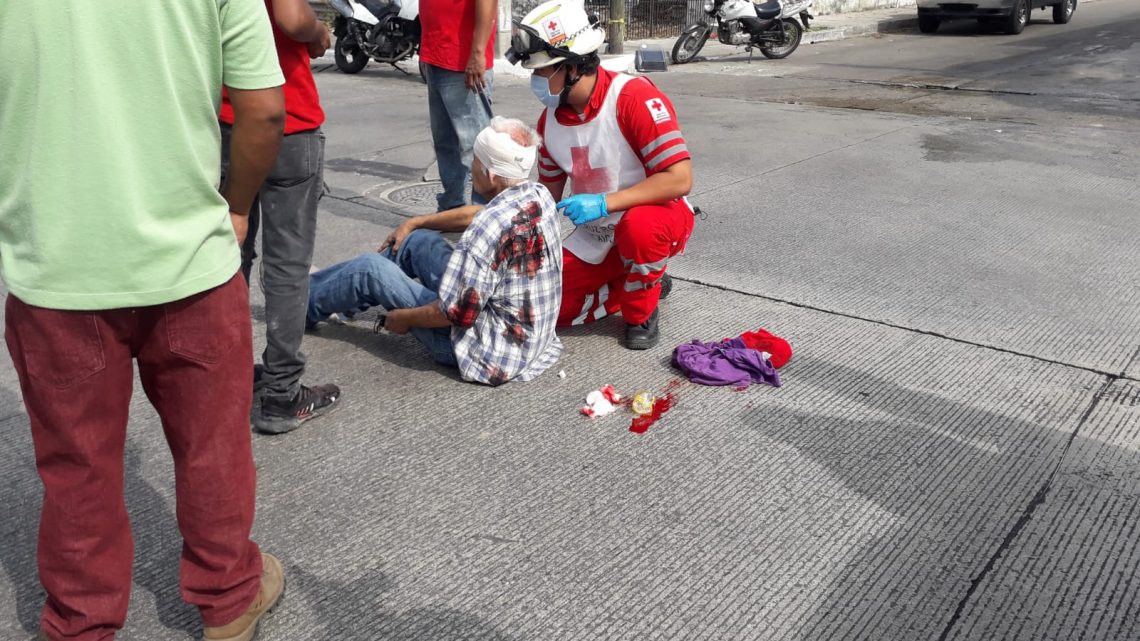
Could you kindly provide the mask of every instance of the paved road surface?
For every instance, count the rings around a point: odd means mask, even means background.
[[[1082,4],[1070,26],[1038,20],[1019,37],[979,33],[969,24],[930,37],[907,33],[807,47],[783,62],[714,56],[653,78],[675,98],[696,162],[695,202],[706,211],[686,256],[670,265],[679,282],[664,308],[662,345],[642,355],[620,349],[618,322],[566,333],[565,377],[491,390],[467,385],[429,363],[411,340],[371,334],[369,320],[325,328],[307,340],[312,381],[336,380],[347,394],[340,412],[293,435],[254,439],[260,471],[258,539],[285,560],[290,584],[285,606],[267,622],[262,639],[574,641],[602,639],[835,640],[1126,639],[1139,637],[1140,510],[1140,326],[1136,213],[1140,139],[1140,7],[1130,0]],[[328,182],[317,261],[322,265],[374,248],[401,218],[428,203],[433,187],[419,182],[432,163],[422,84],[376,65],[351,78],[319,64],[319,82],[328,110]],[[197,616],[178,599],[171,468],[154,414],[137,394],[128,447],[127,485],[137,541],[136,583],[125,640],[183,640],[198,634]],[[672,346],[694,338],[714,339],[762,326],[790,339],[797,351],[780,387],[739,392],[684,385],[676,408],[645,436],[633,435],[620,416],[591,422],[575,414],[584,393],[608,381],[625,390],[663,388],[677,377],[667,364]],[[34,629],[41,598],[32,560],[39,490],[15,379],[7,365],[0,372],[0,639],[25,639]],[[523,80],[501,77],[495,91],[498,112],[533,119],[537,110]]]

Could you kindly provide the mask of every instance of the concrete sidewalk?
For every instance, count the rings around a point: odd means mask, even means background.
[[[878,33],[903,31],[918,29],[915,7],[898,8],[825,15],[812,20],[810,29],[804,33],[803,44],[831,42]],[[623,54],[607,54],[603,56],[605,67],[619,71],[632,70],[634,52],[643,47],[659,47],[669,53],[681,32],[679,28],[677,35],[665,38],[630,40],[625,41]],[[707,59],[739,53],[741,49],[735,46],[725,45],[711,39],[705,45],[699,56]],[[513,65],[500,57],[495,60],[495,73],[521,77],[529,77],[529,71]]]
[[[893,32],[917,29],[917,13],[914,6],[899,8],[820,15],[810,22],[810,28],[804,33],[803,44],[830,42],[877,33]],[[675,37],[641,40],[630,40],[625,43],[627,52],[631,52],[642,45],[657,45],[669,50],[677,39]],[[738,47],[730,47],[711,40],[706,44],[705,55],[713,55],[716,48],[734,51]]]

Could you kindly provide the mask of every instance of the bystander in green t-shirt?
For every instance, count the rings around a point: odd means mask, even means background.
[[[220,136],[217,113],[223,85],[240,89],[265,89],[283,84],[264,0],[104,0],[67,3],[0,0],[0,274],[11,293],[30,305],[58,309],[91,310],[156,305],[184,298],[227,282],[239,269],[239,252],[225,202],[217,190],[220,174]]]

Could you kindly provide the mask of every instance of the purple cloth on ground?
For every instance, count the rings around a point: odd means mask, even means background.
[[[715,343],[707,343],[697,340],[678,346],[674,351],[672,364],[683,371],[693,383],[716,386],[730,385],[744,389],[753,383],[765,383],[777,387],[781,384],[778,372],[759,350],[748,348],[740,337]]]

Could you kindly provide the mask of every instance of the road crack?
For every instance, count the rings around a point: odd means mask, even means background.
[[[1001,543],[982,569],[974,578],[939,637],[937,641],[947,641],[972,598],[996,566],[996,564],[1017,539],[1036,511],[1045,501],[1060,470],[1076,438],[1104,397],[1108,389],[1121,377],[1109,374],[1084,411],[1065,445],[1057,462],[1050,474],[1026,507],[1019,518],[1007,533]]]
[[[916,334],[934,337],[969,346],[1028,359],[1046,364],[1070,368],[1117,380],[1140,381],[1140,379],[1129,376],[1125,372],[1111,372],[1093,367],[1071,363],[999,346],[961,338],[940,332],[902,325],[883,320],[772,296],[750,292],[692,278],[685,278],[673,275],[674,280],[685,282],[713,289],[739,294],[797,308],[864,322]],[[1140,358],[1140,348],[1133,358]]]

